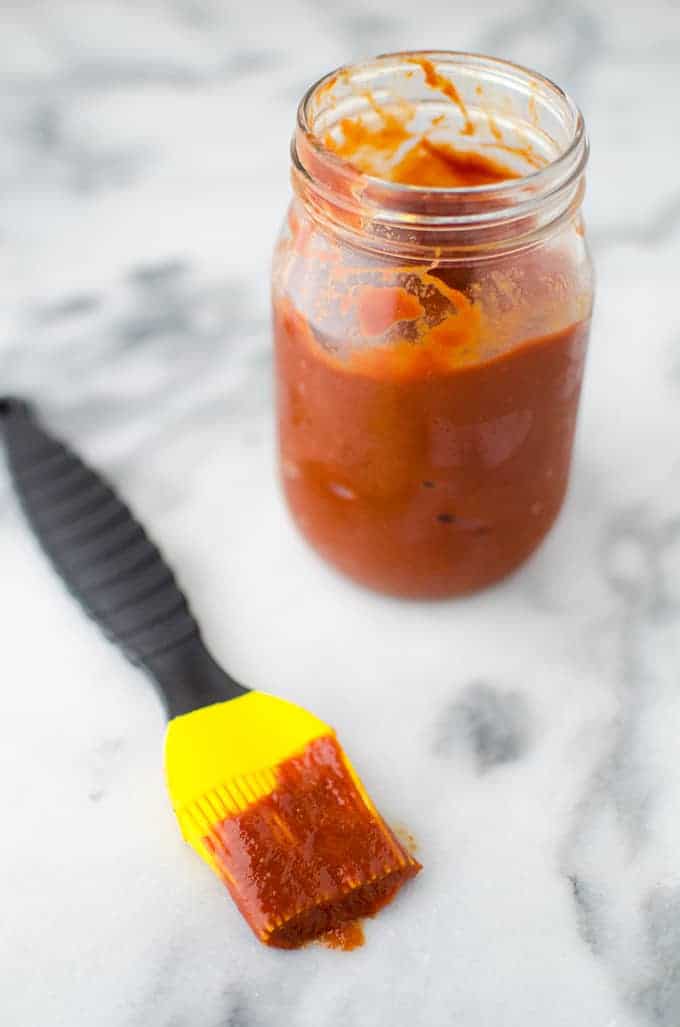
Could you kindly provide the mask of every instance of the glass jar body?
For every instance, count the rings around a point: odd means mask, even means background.
[[[507,576],[535,550],[557,517],[566,493],[593,299],[592,270],[579,209],[582,189],[577,181],[570,199],[547,226],[538,215],[517,220],[517,234],[505,227],[499,242],[487,224],[479,246],[474,226],[465,228],[464,243],[433,248],[429,231],[407,231],[408,246],[387,245],[370,233],[373,222],[310,200],[309,191],[298,187],[274,253],[273,306],[280,468],[287,503],[301,532],[324,558],[363,585],[397,596],[440,597],[469,593]]]

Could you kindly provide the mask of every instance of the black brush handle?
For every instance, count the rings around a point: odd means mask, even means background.
[[[197,624],[170,568],[139,522],[107,482],[61,442],[46,432],[34,419],[26,402],[0,398],[0,424],[3,428],[10,472],[21,504],[36,537],[66,586],[109,638],[118,645],[133,663],[144,668],[156,682],[170,718],[212,703],[230,699],[248,691],[222,670],[207,650]]]

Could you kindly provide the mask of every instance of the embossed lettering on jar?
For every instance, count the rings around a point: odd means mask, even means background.
[[[572,101],[553,83],[529,70],[490,58],[454,53],[396,54],[336,72],[315,85],[301,102],[292,150],[294,197],[274,255],[273,298],[281,472],[288,505],[302,533],[327,560],[361,583],[394,595],[431,597],[461,594],[497,581],[524,562],[545,536],[561,508],[567,486],[593,296],[592,273],[580,211],[588,149],[582,117]]]

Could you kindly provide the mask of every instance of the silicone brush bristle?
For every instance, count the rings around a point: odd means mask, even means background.
[[[237,812],[231,812],[214,823],[203,838],[219,875],[223,878],[236,904],[259,938],[267,944],[286,948],[295,947],[343,922],[372,914],[393,897],[400,886],[420,869],[416,861],[406,852],[356,786],[354,774],[336,739],[328,734],[310,743],[302,752],[275,768],[275,788]],[[243,781],[235,786],[242,795]]]
[[[276,743],[269,741],[269,751],[278,753],[277,762],[265,767],[243,767],[243,773],[223,776],[188,801],[174,803],[184,835],[223,880],[241,912],[260,940],[275,947],[294,948],[344,922],[373,914],[392,899],[401,886],[421,869],[419,863],[407,852],[381,818],[330,728],[314,718],[315,731],[281,757],[282,739],[296,733],[285,730],[301,709],[258,692],[181,717],[170,724],[187,729],[193,717],[195,728],[213,721],[213,729],[256,712],[279,713]],[[230,751],[229,737],[224,737],[216,753],[222,752],[225,765]],[[194,769],[201,750],[194,732]],[[173,776],[168,762],[168,775],[172,793]]]

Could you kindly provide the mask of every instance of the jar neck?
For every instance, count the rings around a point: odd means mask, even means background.
[[[293,188],[313,219],[357,246],[387,254],[453,262],[531,247],[575,216],[582,202],[588,147],[582,115],[575,105],[556,85],[536,73],[504,61],[459,52],[388,55],[363,64],[348,66],[322,79],[310,89],[301,102],[292,146]],[[333,151],[327,141],[346,119],[379,118],[395,104],[408,109],[414,124],[436,123],[446,116],[449,130],[460,135],[467,149],[508,154],[518,163],[526,153],[531,156],[531,170],[492,184],[446,188],[406,184],[370,175]]]

